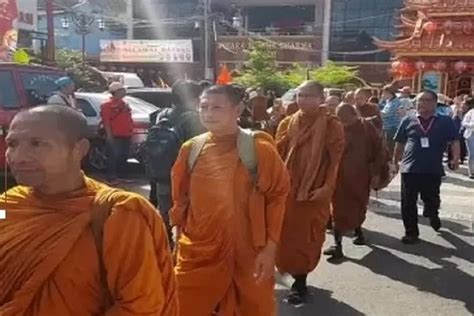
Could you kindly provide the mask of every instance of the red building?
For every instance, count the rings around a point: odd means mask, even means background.
[[[376,44],[381,48],[389,50],[393,54],[392,73],[394,78],[408,83],[416,90],[427,88],[453,97],[462,94],[471,94],[474,86],[474,0],[406,0],[404,9],[401,13],[398,39],[391,41],[375,40]]]

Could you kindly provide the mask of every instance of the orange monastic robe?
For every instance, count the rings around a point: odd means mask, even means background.
[[[335,186],[338,165],[344,149],[344,132],[342,124],[336,116],[329,114],[325,108],[321,108],[316,113],[308,114],[299,111],[281,122],[276,135],[277,147],[287,166],[291,179],[291,188],[287,203],[287,207],[277,259],[278,269],[283,273],[289,273],[293,276],[307,274],[315,268],[320,259],[321,249],[325,239],[325,232],[330,213],[330,202]]]
[[[90,224],[92,203],[96,194],[108,194],[109,187],[85,177],[85,188],[67,194],[45,197],[26,187],[16,187],[1,196],[0,208],[7,210],[7,219],[0,222],[0,316],[85,316],[100,315],[105,300],[99,280],[99,259]],[[105,316],[130,316],[134,315],[177,316],[176,284],[172,266],[172,260],[163,223],[156,210],[143,197],[127,192],[118,191],[110,196],[114,204],[111,215],[104,226],[103,249],[104,264],[106,268],[108,287],[115,301],[113,307],[106,312]]]
[[[333,198],[333,218],[335,231],[344,232],[353,230],[361,226],[365,220],[369,199],[371,178],[379,174],[385,153],[385,149],[381,135],[375,126],[369,121],[360,117],[354,124],[345,127],[346,142],[345,149],[339,169],[336,188]]]
[[[171,216],[173,224],[180,228],[181,234],[178,244],[176,272],[178,283],[178,293],[181,316],[211,316],[215,310],[221,316],[248,316],[252,315],[267,316],[276,315],[274,293],[274,279],[257,285],[254,275],[256,258],[260,250],[267,244],[267,240],[279,241],[285,206],[285,202],[289,187],[289,177],[270,136],[261,132],[256,135],[255,142],[258,165],[257,185],[254,184],[248,171],[240,161],[236,146],[237,136],[217,137],[210,134],[191,174],[187,162],[192,140],[184,145],[172,172],[174,206]]]

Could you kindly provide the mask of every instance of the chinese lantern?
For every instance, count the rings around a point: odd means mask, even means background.
[[[463,32],[467,34],[471,34],[473,29],[473,23],[470,21],[465,21],[463,24]]]
[[[437,24],[435,22],[429,21],[430,22],[426,22],[423,26],[423,27],[428,33],[432,33],[436,31],[437,29]]]
[[[421,72],[425,70],[426,68],[427,70],[427,64],[423,61],[419,61],[415,63],[416,69]]]
[[[465,71],[466,71],[467,67],[467,63],[463,61],[459,61],[454,64],[454,68],[457,72],[461,73]]]
[[[392,73],[397,74],[397,75],[400,74],[401,67],[401,63],[400,61],[396,61],[392,63],[391,68]]]
[[[436,62],[433,66],[433,67],[436,71],[441,72],[446,70],[447,66],[446,62],[442,61],[440,61]]]
[[[453,22],[450,20],[449,20],[445,22],[444,21],[443,28],[446,33],[446,34],[450,34],[452,30],[453,26]]]

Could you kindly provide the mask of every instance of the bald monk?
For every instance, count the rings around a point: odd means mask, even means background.
[[[202,94],[200,106],[200,116],[203,124],[210,132],[184,144],[172,173],[174,207],[172,211],[172,221],[181,232],[178,242],[176,273],[178,282],[178,292],[181,316],[221,316],[249,315],[276,316],[274,293],[274,279],[276,247],[279,241],[289,183],[289,177],[270,136],[259,131],[249,142],[257,161],[255,177],[243,163],[237,145],[242,136],[236,122],[242,110],[240,94],[233,86],[213,86]],[[203,149],[194,156],[196,145],[202,141]],[[196,157],[194,167],[190,162],[190,155]]]
[[[336,108],[340,103],[341,102],[339,97],[338,96],[330,95],[332,96],[328,96],[325,100],[325,106],[326,106],[329,113],[334,115],[335,113]]]
[[[380,110],[378,105],[368,102],[371,96],[371,92],[366,89],[360,88],[356,90],[355,95],[354,102],[355,100],[355,105],[358,111],[360,116],[364,118],[374,118],[373,122],[378,129],[382,132],[383,123]]]
[[[362,225],[365,219],[369,199],[371,178],[375,176],[380,170],[384,154],[381,134],[377,130],[375,126],[371,122],[366,119],[359,117],[356,109],[351,104],[343,103],[337,107],[336,113],[343,123],[345,132],[345,148],[339,169],[335,193],[332,200],[332,212],[335,246],[328,249],[323,253],[331,256],[328,261],[333,262],[343,258],[342,245],[342,237],[344,233],[355,231],[355,238],[353,243],[357,245],[365,245],[365,239],[362,230]]]
[[[304,303],[307,292],[306,280],[307,274],[314,270],[320,259],[322,246],[325,238],[325,230],[330,214],[330,202],[335,186],[338,167],[344,147],[344,133],[342,124],[336,116],[330,114],[320,106],[324,101],[323,86],[316,81],[307,81],[298,87],[297,100],[299,111],[281,122],[276,134],[277,148],[285,163],[291,177],[291,188],[287,202],[287,206],[277,258],[277,266],[280,272],[291,274],[295,279],[290,294],[287,299],[288,303],[298,306]]]
[[[42,106],[18,114],[12,122],[6,139],[7,145],[6,158],[19,185],[0,196],[0,208],[7,211],[6,220],[0,220],[0,316],[87,316],[98,315],[117,316],[148,315],[177,316],[176,288],[171,256],[163,223],[156,210],[143,198],[134,194],[114,189],[84,176],[81,170],[81,162],[89,149],[86,119],[82,114],[68,107]],[[108,219],[107,212],[113,213]]]

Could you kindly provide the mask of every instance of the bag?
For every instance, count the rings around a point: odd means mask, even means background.
[[[248,171],[254,184],[257,184],[257,180],[258,172],[257,168],[258,164],[256,155],[255,142],[255,132],[251,131],[251,130],[239,128],[239,133],[237,139],[237,148],[239,157],[242,163]],[[194,138],[190,152],[188,158],[188,170],[192,171],[207,140],[208,134],[203,134]]]
[[[174,123],[165,115],[170,112],[167,111],[162,119],[160,119],[158,123],[149,130],[145,142],[145,159],[149,178],[159,183],[170,183],[171,171],[179,153],[182,144],[184,140],[178,131],[180,126],[186,121],[189,112],[182,113]]]
[[[92,205],[91,220],[90,224],[93,235],[99,262],[99,274],[103,304],[101,311],[103,314],[114,305],[114,299],[109,288],[107,280],[107,272],[103,258],[103,245],[104,227],[105,223],[112,211],[113,203],[110,198],[114,192],[118,191],[114,189],[109,189],[106,194],[101,194],[97,193]]]

